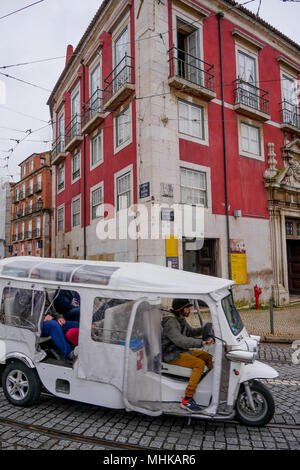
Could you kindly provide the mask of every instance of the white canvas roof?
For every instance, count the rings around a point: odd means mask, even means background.
[[[26,257],[12,257],[0,261],[0,276],[30,279],[32,271],[39,270],[41,280],[55,283],[70,282],[75,285],[82,285],[95,288],[101,286],[110,290],[145,293],[165,296],[169,294],[188,297],[200,294],[207,294],[228,288],[235,283],[231,280],[198,274],[147,263],[138,263],[90,261],[65,259]]]

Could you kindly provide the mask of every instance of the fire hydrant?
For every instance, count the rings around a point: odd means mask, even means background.
[[[259,309],[260,305],[259,302],[259,296],[260,296],[262,292],[261,288],[259,288],[256,284],[254,288],[254,293],[256,301],[256,309]]]

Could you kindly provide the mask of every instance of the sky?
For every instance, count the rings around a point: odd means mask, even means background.
[[[10,175],[10,181],[18,181],[20,174],[18,164],[35,152],[42,152],[50,149],[52,137],[49,122],[50,116],[47,101],[54,86],[64,66],[67,45],[72,44],[75,48],[103,0],[41,0],[37,3],[12,15],[6,16],[10,13],[28,6],[38,0],[0,0],[0,177]],[[300,10],[300,2],[293,2],[278,0],[247,0],[236,0],[253,12],[259,12],[259,16],[296,42],[300,44],[300,30],[299,26]],[[57,59],[27,65],[3,68],[15,64],[53,58]],[[1,73],[8,74],[21,80],[31,82],[39,87],[35,87],[2,75]]]

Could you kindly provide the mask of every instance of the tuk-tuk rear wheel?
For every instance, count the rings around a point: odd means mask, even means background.
[[[250,387],[253,401],[255,406],[255,411],[251,408],[244,385],[241,385],[236,404],[236,417],[240,423],[250,426],[254,426],[258,427],[266,425],[273,417],[275,410],[275,406],[273,397],[269,390],[260,382],[254,380],[250,382]]]
[[[6,366],[3,372],[2,379],[3,392],[9,402],[17,406],[24,406],[22,407],[30,406],[39,398],[41,390],[41,383],[35,369],[30,368],[20,361],[13,361]]]

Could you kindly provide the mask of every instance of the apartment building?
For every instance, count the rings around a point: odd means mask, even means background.
[[[11,200],[10,189],[11,185],[7,178],[0,178],[0,259],[9,256],[10,238],[10,225],[11,221],[10,217],[11,211]]]
[[[50,161],[51,156],[50,152],[44,152],[31,155],[19,165],[21,169],[21,177],[20,181],[14,184],[11,189],[12,199],[11,226],[11,255],[26,256],[34,256],[47,257],[51,256],[51,218],[52,196],[51,192],[52,180]]]
[[[135,0],[104,0],[76,48],[68,47],[66,63],[48,101],[54,126],[53,131],[55,138],[52,152],[54,221],[52,231],[52,252],[54,256],[123,261],[145,261],[222,277],[231,277],[236,280],[235,295],[240,304],[253,300],[255,284],[262,288],[262,299],[268,301],[272,295],[277,305],[288,303],[291,295],[300,295],[297,255],[300,248],[300,195],[299,176],[300,125],[297,86],[300,72],[299,45],[265,22],[231,0],[149,0],[142,2]],[[161,211],[160,218],[174,225],[173,204],[187,204],[204,208],[204,242],[199,237],[134,239],[99,240],[99,223],[105,214],[99,209],[103,203],[114,206],[115,213],[138,203],[149,209],[162,204],[169,206],[170,210]]]

